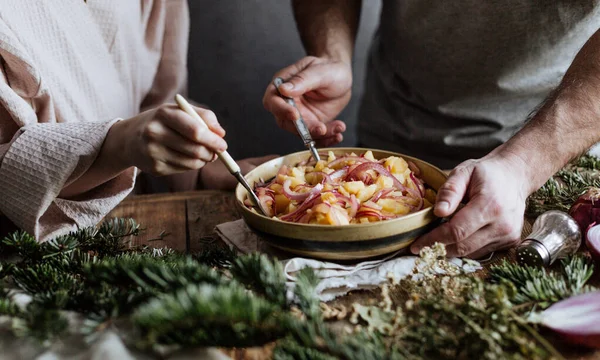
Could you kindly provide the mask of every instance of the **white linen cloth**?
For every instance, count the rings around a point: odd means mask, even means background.
[[[337,263],[297,257],[293,257],[289,254],[271,247],[251,230],[242,219],[222,224],[216,226],[216,232],[221,239],[230,246],[243,253],[260,252],[272,255],[282,261],[286,278],[288,282],[288,289],[292,290],[294,286],[297,272],[306,267],[312,267],[321,280],[316,289],[316,296],[322,301],[330,301],[353,290],[372,289],[388,281],[389,275],[399,280],[412,274],[417,257],[412,255],[398,256],[399,252],[387,256],[381,259],[366,261],[343,265]],[[454,258],[449,261],[468,272],[472,272],[480,268],[479,266],[464,262],[460,259]]]

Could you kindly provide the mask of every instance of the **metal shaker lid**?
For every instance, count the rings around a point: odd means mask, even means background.
[[[517,249],[517,260],[519,263],[534,266],[547,266],[550,262],[550,254],[546,247],[541,243],[533,239],[526,239]]]

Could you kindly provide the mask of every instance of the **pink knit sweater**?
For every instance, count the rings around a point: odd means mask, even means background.
[[[0,56],[1,60],[0,93],[0,212],[41,241],[77,228],[96,224],[133,189],[136,172],[132,169],[77,198],[59,198],[61,189],[82,175],[94,161],[109,129],[118,119],[132,117],[142,110],[170,101],[186,84],[186,56],[189,22],[186,0],[87,0],[12,0],[3,0],[0,10]]]

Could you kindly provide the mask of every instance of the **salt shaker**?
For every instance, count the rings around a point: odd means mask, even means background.
[[[556,259],[565,257],[576,252],[581,244],[581,231],[577,223],[572,217],[565,213],[560,211],[552,210],[544,213],[537,218],[533,225],[532,232],[517,249],[517,259],[520,263],[539,266],[547,266],[552,264]]]

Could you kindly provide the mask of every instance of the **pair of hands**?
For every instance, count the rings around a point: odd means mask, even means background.
[[[446,244],[448,256],[465,256],[479,258],[493,251],[515,246],[519,244],[526,198],[531,190],[524,170],[527,166],[519,158],[501,146],[483,158],[464,162],[452,171],[446,183],[439,189],[434,211],[435,215],[442,217],[454,216],[447,222],[416,240],[411,247],[412,253],[418,253],[420,249],[438,242]],[[291,132],[296,132],[293,122],[298,116],[297,111],[301,112],[314,140],[321,146],[332,146],[342,141],[346,125],[336,118],[350,100],[352,83],[352,69],[350,64],[335,59],[306,57],[296,63],[279,71],[275,76],[288,80],[279,88],[282,94],[295,99],[298,110],[286,103],[279,95],[273,84],[268,85],[263,98],[263,106],[274,115],[279,126]],[[467,200],[466,206],[457,211],[462,200]]]
[[[173,104],[166,104],[144,112],[132,118],[118,122],[110,129],[109,136],[117,136],[119,144],[124,144],[121,153],[117,154],[122,169],[134,166],[145,172],[158,176],[166,176],[203,168],[200,174],[202,182],[205,188],[220,190],[231,190],[238,183],[221,162],[215,162],[217,152],[227,150],[227,144],[224,139],[225,131],[218,122],[215,114],[210,110],[199,107],[193,107],[207,125],[209,130],[200,127],[196,120]],[[276,157],[270,154],[269,156],[245,159],[238,162],[242,172],[246,173],[262,163]]]

